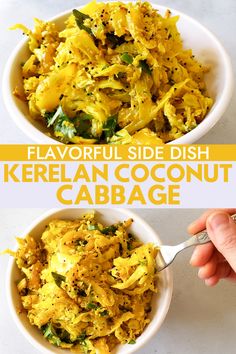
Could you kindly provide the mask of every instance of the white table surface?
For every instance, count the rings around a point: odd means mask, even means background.
[[[196,276],[197,270],[192,268],[189,264],[191,250],[187,250],[178,256],[172,267],[174,275],[174,291],[171,306],[165,322],[155,337],[141,350],[137,354],[227,354],[235,354],[236,303],[236,285],[225,281],[213,288],[206,287]],[[161,238],[168,244],[174,244],[182,241],[187,238],[186,225],[203,211],[197,210],[136,210],[151,226],[157,230]],[[0,315],[0,354],[40,354],[27,341],[18,330],[9,312],[5,294],[5,274],[9,256],[0,256],[0,277],[1,281],[0,302],[1,306]],[[11,248],[14,244],[14,237],[22,234],[24,230],[32,220],[45,211],[41,209],[0,209],[0,220],[1,228],[0,249]]]
[[[8,31],[7,28],[16,23],[23,23],[32,28],[33,22],[33,17],[37,17],[41,19],[47,19],[62,11],[75,7],[86,2],[83,0],[4,0],[0,0],[0,46],[1,50],[0,61],[0,77],[2,77],[4,66],[12,50],[22,37],[19,31]],[[236,0],[154,0],[152,1],[182,11],[198,20],[215,34],[221,41],[230,55],[235,69],[236,65],[236,48],[235,44],[236,22]],[[231,104],[224,116],[210,132],[197,142],[199,143],[236,143],[236,138],[235,134],[236,128],[236,102],[235,92]],[[14,123],[7,112],[2,101],[2,95],[0,95],[0,120],[1,124],[0,135],[0,143],[32,143],[32,142]]]

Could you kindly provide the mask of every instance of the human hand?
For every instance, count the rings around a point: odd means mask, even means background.
[[[236,213],[236,209],[213,209],[207,211],[202,215],[188,227],[189,234],[194,234],[206,228],[209,236],[212,242],[202,245],[197,246],[194,251],[191,258],[190,263],[192,266],[199,267],[198,277],[206,282],[204,283],[209,286],[214,286],[222,279],[236,280],[236,223],[230,218],[230,214]]]

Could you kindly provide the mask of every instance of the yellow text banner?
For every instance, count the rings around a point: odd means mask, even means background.
[[[50,145],[12,145],[0,145],[0,161],[34,161],[36,162],[43,161],[122,161],[176,161],[236,161],[236,145],[181,145],[140,146],[112,145],[64,145],[60,144]]]

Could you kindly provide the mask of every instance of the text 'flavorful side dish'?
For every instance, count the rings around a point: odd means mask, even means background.
[[[38,241],[29,235],[24,239],[18,239],[19,248],[17,252],[5,251],[15,257],[17,265],[24,276],[17,285],[23,307],[31,324],[37,326],[49,342],[61,348],[69,348],[79,353],[98,353],[107,354],[118,344],[134,344],[137,337],[141,335],[146,326],[150,321],[151,303],[153,294],[157,291],[158,280],[156,270],[156,259],[157,249],[151,244],[143,244],[127,231],[132,222],[132,219],[106,227],[96,221],[94,214],[90,213],[79,220],[54,220],[49,223]]]
[[[122,144],[161,144],[175,140],[195,128],[205,117],[214,102],[207,94],[204,75],[207,70],[195,58],[191,50],[184,49],[181,37],[176,26],[178,16],[172,17],[170,11],[163,17],[148,2],[126,3],[119,2],[97,3],[93,1],[80,10],[76,10],[66,19],[64,30],[59,30],[54,23],[46,22],[35,19],[35,30],[31,31],[22,25],[17,25],[12,28],[21,28],[29,38],[30,55],[28,60],[22,64],[23,92],[16,86],[15,95],[28,102],[30,115],[35,119],[40,120],[48,127],[48,134],[64,143],[92,144],[97,143]]]

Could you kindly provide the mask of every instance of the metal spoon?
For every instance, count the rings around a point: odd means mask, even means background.
[[[185,249],[189,247],[203,244],[207,243],[211,241],[206,230],[203,230],[187,240],[187,241],[181,243],[177,245],[171,246],[163,245],[159,246],[159,249],[156,260],[157,264],[157,271],[159,272],[164,269],[172,263],[178,253]],[[231,217],[234,221],[236,224],[236,214],[232,215],[231,216]]]

